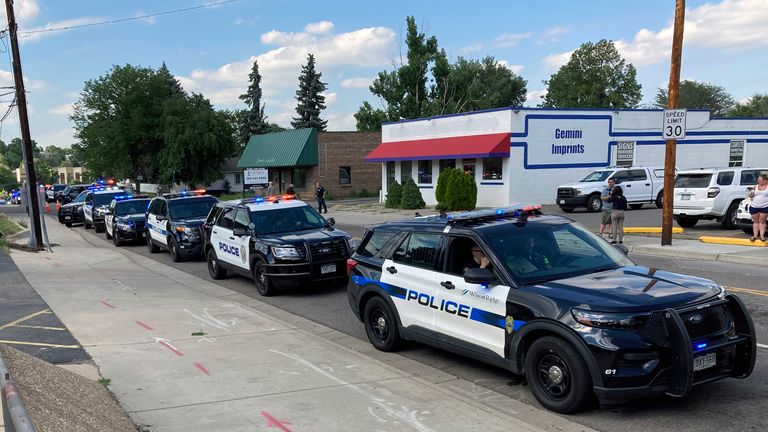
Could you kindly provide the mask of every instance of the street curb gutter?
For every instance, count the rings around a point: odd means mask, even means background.
[[[2,359],[0,355],[0,391],[3,404],[3,413],[5,432],[35,432],[35,430],[15,385],[11,382],[10,375]]]
[[[681,250],[668,247],[640,245],[626,245],[630,253],[634,253],[644,255],[705,261],[716,261],[752,265],[764,265],[768,259],[764,257],[748,255],[740,255],[733,253],[718,253],[690,250]]]
[[[624,227],[624,233],[627,234],[648,233],[652,233],[657,234],[663,232],[661,227]],[[672,234],[683,234],[684,232],[683,228],[677,227],[672,227]]]
[[[719,237],[713,236],[700,236],[698,240],[704,243],[718,244],[733,245],[751,247],[767,247],[768,243],[757,240],[753,242],[748,239],[742,238]]]

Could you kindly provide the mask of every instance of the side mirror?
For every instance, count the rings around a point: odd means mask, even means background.
[[[111,211],[107,209],[107,210],[104,211],[104,215],[111,215],[112,213]]]
[[[472,284],[488,284],[493,283],[496,279],[492,271],[486,268],[469,268],[464,274],[464,278],[465,282]]]
[[[236,236],[241,237],[247,235],[248,231],[246,229],[242,228],[234,228],[233,230],[233,234]]]
[[[629,249],[623,244],[615,244],[611,245],[613,246],[621,251],[624,255],[628,255],[629,251]]]
[[[328,225],[332,227],[335,226],[336,222],[335,223],[335,218],[331,217],[327,219]]]

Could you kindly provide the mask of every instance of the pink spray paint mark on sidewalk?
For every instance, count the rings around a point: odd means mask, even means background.
[[[203,373],[207,375],[210,375],[210,373],[208,369],[204,367],[201,363],[195,361],[194,366]]]
[[[157,339],[157,343],[159,343],[178,356],[183,356],[183,354],[172,345],[166,341],[160,338],[155,338]]]
[[[153,331],[153,328],[150,326],[140,321],[135,321],[138,325],[146,329],[146,330]]]
[[[280,429],[285,432],[292,432],[286,425],[291,425],[291,423],[287,421],[282,421],[275,418],[267,412],[263,411],[262,410],[261,414],[267,421],[266,427],[275,427]]]
[[[101,303],[108,307],[112,309],[116,309],[114,308],[116,307],[106,301],[102,300]]]

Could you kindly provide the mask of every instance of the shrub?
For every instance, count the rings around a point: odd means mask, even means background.
[[[373,197],[379,195],[368,191],[366,188],[362,188],[359,193],[359,197]]]
[[[447,186],[445,197],[445,210],[455,211],[456,210],[472,210],[476,207],[477,197],[477,186],[473,177],[462,173],[461,175],[451,176],[450,182]]]
[[[404,184],[402,188],[402,194],[400,208],[408,210],[413,209],[421,209],[426,206],[425,202],[418,187],[412,179],[408,179]]]
[[[357,191],[352,190],[349,194],[349,197],[353,198],[357,198],[359,195]]]
[[[464,175],[463,171],[458,169],[446,169],[439,175],[437,185],[435,192],[436,200],[438,204],[437,207],[438,210],[442,209],[446,209],[446,193],[448,186],[453,178],[459,175]]]
[[[401,200],[402,194],[402,188],[400,184],[395,180],[388,188],[388,192],[385,199],[385,208],[399,208]]]

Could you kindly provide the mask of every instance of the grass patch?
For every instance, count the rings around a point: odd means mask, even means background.
[[[223,194],[217,198],[221,201],[238,200],[243,198],[243,194],[241,193],[230,193],[226,194]],[[246,197],[248,197],[252,196],[252,194],[246,193]]]
[[[204,336],[207,334],[201,330],[200,331],[191,333],[191,336]]]
[[[98,381],[99,384],[101,384],[106,387],[107,385],[108,387],[111,383],[111,379],[109,378],[100,378]]]
[[[23,228],[16,223],[5,216],[0,214],[0,248],[4,249],[8,249],[8,238],[12,235],[17,233],[21,231]]]

